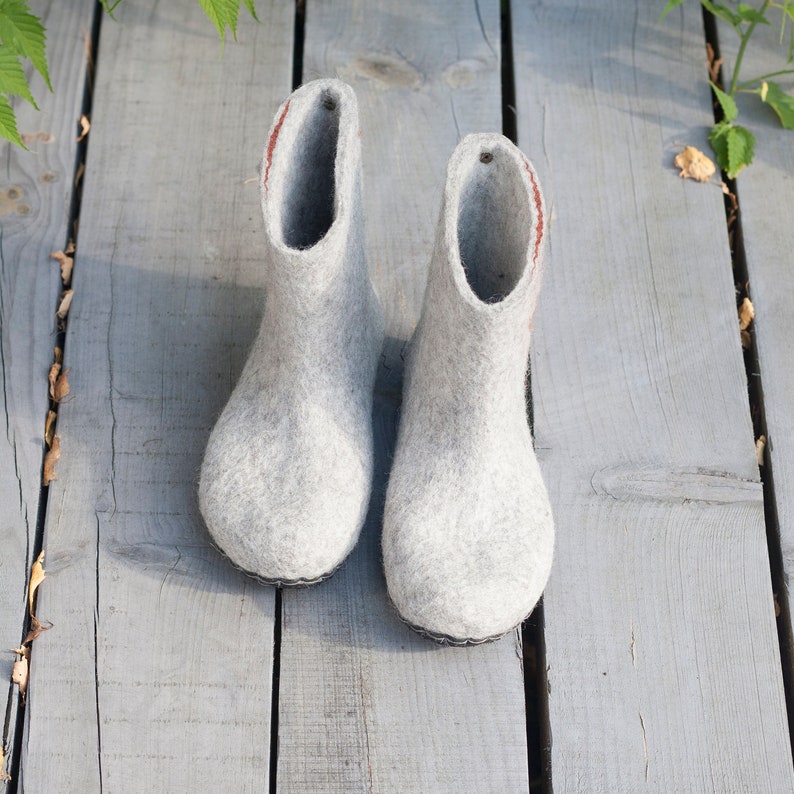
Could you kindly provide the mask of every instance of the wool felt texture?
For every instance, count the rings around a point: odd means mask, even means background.
[[[386,497],[382,546],[388,592],[403,620],[416,630],[440,642],[457,645],[477,644],[498,638],[520,624],[533,609],[547,583],[553,557],[554,528],[550,504],[534,452],[527,420],[526,383],[532,321],[541,281],[546,225],[544,202],[537,175],[520,150],[500,134],[477,134],[464,137],[449,160],[439,224],[420,318],[409,349],[398,440]]]
[[[261,172],[261,200],[265,229],[263,272],[266,297],[261,327],[235,389],[210,435],[202,466],[199,487],[199,505],[213,540],[238,568],[275,586],[309,584],[329,577],[354,547],[367,511],[373,471],[373,444],[371,424],[373,385],[384,332],[381,311],[367,272],[362,221],[361,160],[357,101],[351,88],[338,80],[317,80],[298,88],[277,112],[265,146]]]

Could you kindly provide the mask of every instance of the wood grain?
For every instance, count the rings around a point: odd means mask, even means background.
[[[680,141],[703,147],[712,110],[703,67],[703,35],[699,7],[685,5],[660,25],[654,3],[569,2],[513,4],[519,143],[536,162],[552,208],[551,249],[534,341],[533,372],[536,442],[552,496],[558,535],[555,565],[545,599],[552,775],[554,790],[570,792],[705,791],[794,791],[762,510],[736,318],[730,261],[720,189],[680,180],[671,165]]]
[[[48,370],[53,358],[55,316],[61,281],[58,267],[48,254],[65,247],[70,231],[67,227],[73,188],[76,129],[82,100],[86,61],[84,36],[90,29],[94,3],[86,0],[36,1],[30,7],[48,29],[56,31],[47,48],[54,93],[50,93],[38,73],[31,78],[31,87],[41,111],[21,102],[15,103],[19,129],[28,141],[29,152],[4,142],[0,147],[3,165],[0,181],[0,400],[3,406],[4,432],[0,434],[0,531],[3,540],[0,561],[0,681],[9,682],[15,656],[6,650],[20,645],[26,611],[26,588],[38,517],[45,417],[48,409]],[[0,791],[4,791],[15,737],[17,701],[16,687],[9,687],[4,707],[4,730],[1,742],[5,762],[0,769]]]
[[[50,488],[45,540],[49,575],[40,592],[40,612],[55,624],[35,647],[23,765],[25,790],[100,791],[260,791],[268,784],[274,592],[242,577],[211,547],[196,506],[196,481],[207,435],[240,370],[261,312],[259,201],[255,176],[273,106],[289,91],[294,9],[285,3],[258,4],[262,24],[241,24],[238,44],[227,43],[222,59],[218,37],[197,3],[159,3],[154,0],[126,0],[101,30],[93,116],[64,366],[71,367],[72,401],[62,406],[59,427],[62,451],[57,480]]]
[[[307,6],[304,79],[334,74],[351,83],[358,95],[363,140],[366,228],[371,273],[385,310],[388,337],[378,381],[374,423],[379,468],[369,518],[355,552],[333,579],[314,589],[284,593],[281,654],[278,789],[285,792],[514,792],[528,789],[526,738],[520,645],[515,633],[493,645],[470,649],[442,648],[413,634],[399,619],[387,600],[381,567],[380,533],[386,478],[395,439],[403,349],[419,315],[447,161],[460,136],[472,131],[501,129],[499,57],[499,3],[462,6],[458,3],[316,3]]]
[[[791,343],[794,333],[794,273],[790,253],[794,239],[790,210],[794,196],[794,132],[782,128],[777,116],[755,96],[739,95],[740,116],[738,122],[749,128],[756,137],[756,155],[752,165],[741,172],[737,180],[742,233],[750,291],[756,314],[752,330],[756,341],[767,433],[768,468],[763,475],[772,493],[783,567],[783,586],[777,595],[782,608],[781,619],[790,625],[782,632],[791,661],[794,657],[791,599],[788,584],[794,574],[794,390],[794,360]],[[787,67],[787,33],[781,46],[779,39],[779,28],[775,25],[757,27],[745,53],[741,74],[742,81]],[[720,26],[720,49],[726,59],[724,68],[725,80],[730,81],[738,40],[728,26]],[[773,78],[790,95],[794,95],[794,75],[783,75]],[[776,11],[769,19],[779,21]]]

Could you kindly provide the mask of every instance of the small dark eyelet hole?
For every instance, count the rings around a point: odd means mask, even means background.
[[[493,158],[493,154],[486,151],[481,153],[480,158],[480,162],[487,164],[492,162]]]
[[[323,101],[323,106],[328,110],[335,110],[336,104],[332,98],[326,97]]]

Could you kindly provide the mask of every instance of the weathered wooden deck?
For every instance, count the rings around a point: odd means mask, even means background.
[[[713,116],[705,68],[703,20],[697,7],[678,9],[660,26],[661,3],[625,0],[513,2],[511,52],[496,1],[305,2],[305,17],[289,2],[258,0],[261,25],[246,20],[224,54],[197,1],[126,0],[98,32],[96,79],[87,81],[86,55],[96,12],[94,0],[35,0],[47,26],[54,96],[35,83],[42,113],[19,107],[21,130],[50,134],[25,152],[5,146],[0,181],[0,373],[6,420],[0,446],[0,648],[14,648],[25,635],[27,575],[38,547],[45,548],[47,577],[39,592],[37,614],[54,625],[33,643],[27,704],[9,682],[3,737],[5,792],[518,792],[794,792],[786,687],[792,682],[788,577],[794,567],[794,138],[754,105],[742,110],[759,138],[757,162],[738,179],[742,231],[734,276],[721,189],[680,180],[671,164],[681,142],[702,147]],[[446,161],[460,135],[504,127],[536,163],[551,210],[551,246],[531,358],[535,440],[557,518],[556,558],[544,603],[524,633],[471,649],[440,648],[408,631],[387,604],[379,556],[380,514],[398,414],[402,351],[418,316]],[[211,547],[197,509],[196,479],[208,433],[236,379],[257,326],[262,298],[257,163],[272,115],[296,80],[330,75],[348,80],[360,97],[370,266],[388,321],[374,417],[380,469],[368,525],[352,558],[327,584],[281,595],[240,575]],[[76,180],[82,188],[71,306],[64,346],[72,394],[58,409],[59,477],[41,494],[43,439],[61,279],[50,254],[71,238]],[[757,424],[754,432],[736,312],[735,282],[747,279],[756,311],[750,368]],[[75,140],[86,88],[92,123],[82,176]],[[753,436],[763,429],[770,439],[760,481]],[[0,674],[10,682],[14,654],[2,652]]]

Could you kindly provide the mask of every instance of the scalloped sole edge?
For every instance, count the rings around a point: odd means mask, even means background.
[[[248,570],[235,563],[223,549],[213,542],[211,544],[230,564],[234,568],[248,577],[253,579],[262,584],[273,586],[282,589],[287,588],[298,589],[311,586],[325,581],[332,577],[339,569],[343,565],[344,560],[328,572],[318,577],[310,579],[291,579],[268,578]]]
[[[458,647],[464,647],[477,646],[493,642],[502,638],[519,627],[528,616],[514,626],[503,632],[482,638],[462,638],[432,631],[410,621],[403,617],[399,610],[389,596],[389,600],[396,613],[401,621],[412,630],[424,638],[429,639],[443,646]]]

